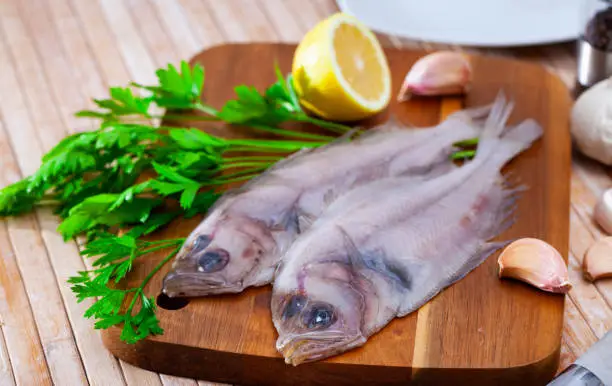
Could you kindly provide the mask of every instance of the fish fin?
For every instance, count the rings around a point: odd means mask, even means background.
[[[488,220],[482,220],[487,223],[496,225],[482,230],[481,234],[482,240],[489,240],[501,234],[512,226],[516,220],[514,216],[517,205],[517,201],[521,194],[525,190],[525,186],[519,186],[507,187],[512,183],[503,177],[501,183],[493,188],[492,195],[498,194],[499,200],[498,210],[492,213],[492,217]],[[507,241],[486,242],[465,262],[449,280],[449,284],[453,283],[464,277],[468,273],[482,263],[489,256],[498,250],[505,247],[514,240],[505,240]]]
[[[416,127],[411,124],[404,124],[398,119],[396,114],[391,113],[386,121],[379,125],[372,128],[377,131],[395,131],[400,130],[407,127]]]
[[[484,125],[487,117],[490,113],[494,104],[495,103],[491,103],[483,106],[478,106],[460,110],[453,113],[448,116],[447,120],[453,119],[457,119],[476,124],[480,126]]]
[[[328,207],[337,199],[338,195],[332,188],[330,188],[324,193],[323,198],[323,202],[326,208],[327,207]]]
[[[328,143],[313,150],[317,151],[342,143],[350,142],[353,136],[361,130],[363,130],[359,127],[354,127]]]
[[[495,187],[496,192],[493,194],[500,194],[501,196],[498,206],[497,205],[498,210],[492,213],[490,219],[486,220],[489,224],[495,224],[495,226],[484,229],[482,233],[482,237],[485,241],[496,237],[511,227],[515,221],[515,215],[517,206],[517,202],[526,187],[522,185],[508,188],[506,183],[507,179],[503,179],[503,182]]]
[[[449,286],[465,277],[470,272],[476,268],[486,260],[490,256],[498,250],[503,248],[514,240],[508,240],[510,241],[492,242],[488,242],[483,244],[454,274],[448,278],[447,283],[443,286],[445,287]]]
[[[509,108],[498,107],[497,112],[491,114],[489,118],[491,118],[487,124],[481,137],[474,160],[482,162],[486,159],[487,165],[491,164],[495,167],[500,168],[519,154],[527,149],[537,140],[543,135],[543,129],[534,119],[528,119],[502,133],[504,126],[495,122],[502,122],[509,114]]]
[[[297,234],[302,233],[308,229],[316,219],[315,217],[308,213],[303,211],[295,204],[285,212],[285,214],[280,218],[283,219],[269,228],[273,231],[288,231]],[[295,201],[299,203],[299,198]]]
[[[470,258],[443,282],[435,286],[430,288],[428,292],[419,297],[416,301],[411,301],[399,305],[397,313],[397,317],[402,317],[411,313],[418,309],[451,285],[464,278],[469,273],[485,261],[489,256],[510,243],[512,241],[504,241],[502,242],[495,242],[485,243],[472,254]],[[407,299],[413,300],[408,295]]]
[[[543,134],[543,130],[537,122],[529,118],[511,129],[492,147],[488,157],[487,164],[492,163],[495,167],[500,168],[519,154],[531,147],[532,143],[539,139]],[[476,156],[478,158],[478,149]]]
[[[506,141],[511,141],[521,143],[526,147],[527,147],[533,142],[540,138],[543,134],[543,130],[539,124],[533,119],[530,118],[525,120],[518,125],[515,126],[502,135],[502,139]]]
[[[503,91],[500,91],[492,105],[491,110],[484,124],[484,129],[481,137],[481,141],[484,141],[488,139],[495,139],[499,138],[514,107],[514,102],[508,101]]]
[[[479,138],[478,146],[476,152],[475,160],[481,159],[489,156],[495,149],[498,143],[514,105],[512,102],[508,102],[504,93],[500,91],[491,107],[491,110],[484,123],[483,130]]]
[[[379,250],[361,252],[357,248],[350,236],[342,227],[338,226],[338,228],[343,235],[345,246],[347,250],[350,264],[353,268],[354,272],[359,273],[367,279],[364,271],[371,271],[383,276],[403,289],[411,290],[413,282],[412,274],[401,265],[394,262],[387,258],[383,252]]]
[[[417,127],[411,124],[403,124],[395,115],[391,115],[389,119],[381,124],[370,128],[361,132],[357,138],[361,140],[368,138],[372,136],[386,133],[390,133],[399,131],[407,129],[413,129]]]
[[[363,259],[361,253],[358,249],[350,236],[342,226],[336,225],[343,237],[343,242],[345,247],[348,254],[349,261],[351,265],[355,270],[359,270],[360,268],[364,267]]]
[[[316,219],[315,217],[310,214],[303,211],[298,210],[297,212],[297,216],[298,232],[302,233],[312,226],[312,225]]]

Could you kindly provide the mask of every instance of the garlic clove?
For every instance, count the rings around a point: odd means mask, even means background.
[[[600,239],[593,244],[586,252],[583,261],[583,274],[586,280],[593,281],[603,278],[612,277],[612,236],[608,236]]]
[[[512,278],[523,281],[545,291],[556,293],[567,293],[571,288],[569,281],[566,263],[559,252],[549,244],[541,240],[533,238],[524,238],[515,241],[508,245],[498,257],[499,273],[499,277]]]
[[[462,94],[468,91],[472,81],[472,69],[468,57],[462,53],[450,51],[440,51],[424,56],[418,60],[407,73],[397,97],[398,102],[406,101],[413,95],[433,96],[442,95],[451,95]]]
[[[612,235],[612,189],[607,189],[599,199],[594,209],[594,219],[605,232]]]

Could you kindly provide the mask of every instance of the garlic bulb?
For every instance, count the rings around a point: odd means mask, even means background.
[[[583,261],[583,274],[586,280],[593,281],[603,278],[612,277],[612,237],[604,237],[593,244],[586,252]]]
[[[515,241],[508,245],[500,255],[498,259],[499,271],[499,278],[505,277],[512,278],[526,282],[544,291],[556,293],[567,293],[571,288],[568,277],[568,272],[566,264],[559,252],[549,244],[541,240],[532,238],[524,238]]]
[[[400,102],[410,99],[411,94],[429,96],[462,94],[468,91],[472,81],[472,69],[468,58],[462,53],[450,51],[439,51],[425,56],[421,58],[415,63],[407,74],[404,80],[396,100]]]
[[[584,92],[577,100],[572,108],[571,119],[571,133],[579,150],[586,155],[607,165],[612,165],[612,78],[600,82]]]
[[[603,230],[609,234],[612,234],[612,189],[607,189],[604,193],[599,199],[594,209],[594,220],[600,225]]]

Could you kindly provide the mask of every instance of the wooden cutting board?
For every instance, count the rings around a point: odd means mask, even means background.
[[[465,278],[441,293],[417,312],[392,322],[360,348],[321,362],[292,366],[286,365],[275,349],[276,333],[271,322],[269,287],[248,290],[239,295],[194,299],[182,308],[174,310],[160,309],[158,314],[165,333],[130,346],[121,342],[117,328],[102,332],[105,345],[114,355],[134,365],[158,372],[219,382],[248,385],[304,385],[311,384],[356,385],[430,384],[451,385],[542,385],[553,376],[557,368],[563,319],[564,296],[541,292],[521,282],[497,279],[496,253]],[[552,244],[566,257],[568,252],[569,185],[570,177],[570,140],[568,122],[571,95],[560,80],[538,65],[498,58],[474,56],[472,60],[475,75],[472,89],[466,97],[457,99],[423,98],[400,104],[393,102],[389,110],[369,122],[386,120],[390,111],[402,122],[420,126],[435,124],[451,109],[489,104],[501,89],[517,102],[510,123],[532,117],[545,128],[544,138],[508,165],[505,170],[513,170],[530,188],[519,201],[518,222],[499,238],[538,237]],[[262,90],[274,82],[273,63],[277,60],[285,74],[289,71],[295,46],[272,44],[221,45],[197,55],[193,60],[206,68],[205,99],[217,108],[233,96],[233,87],[240,84],[253,85]],[[392,72],[394,96],[407,70],[424,52],[387,49],[387,53]],[[155,237],[187,236],[202,218],[175,223]],[[129,279],[136,283],[162,258],[161,254],[136,265]],[[241,129],[208,125],[206,130],[225,136],[239,136]],[[146,288],[150,297],[159,294],[162,279],[169,265]]]

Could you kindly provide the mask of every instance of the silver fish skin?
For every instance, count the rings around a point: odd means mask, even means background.
[[[393,319],[413,312],[445,288],[461,279],[505,243],[489,241],[512,224],[515,204],[520,187],[511,187],[500,173],[501,168],[510,160],[526,149],[543,134],[536,121],[528,120],[508,130],[500,139],[501,125],[491,125],[482,136],[475,159],[446,174],[415,185],[410,177],[398,177],[378,180],[350,192],[332,204],[325,213],[298,237],[283,257],[274,281],[271,307],[274,325],[278,333],[277,348],[287,362],[294,365],[323,359],[363,345],[370,336],[381,329]],[[498,115],[507,117],[508,111]]]
[[[209,211],[206,217],[187,238],[186,242],[174,260],[171,270],[164,279],[162,291],[169,297],[190,297],[239,292],[250,286],[258,286],[270,283],[280,258],[300,232],[304,231],[335,199],[351,189],[380,178],[399,175],[436,176],[453,169],[453,164],[448,160],[455,142],[475,137],[481,134],[485,119],[495,106],[505,103],[502,97],[491,105],[455,113],[437,126],[425,129],[401,129],[394,123],[371,129],[364,135],[350,142],[341,140],[318,149],[301,151],[277,163],[267,171],[235,191],[226,193]]]

